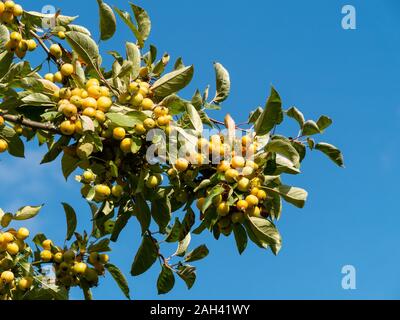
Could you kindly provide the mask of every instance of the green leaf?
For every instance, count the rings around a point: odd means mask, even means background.
[[[48,106],[55,106],[55,103],[51,101],[51,100],[48,96],[41,93],[33,93],[28,95],[22,99],[21,100],[23,103],[23,105],[36,106],[43,106],[41,107]]]
[[[293,187],[285,185],[282,185],[275,188],[266,188],[266,192],[267,191],[278,194],[286,201],[296,206],[296,207],[303,208],[307,199],[308,195],[307,191],[303,189],[295,187]]]
[[[305,119],[303,113],[295,107],[291,107],[290,109],[286,111],[287,116],[296,120],[301,128],[302,128],[305,122]]]
[[[173,94],[164,98],[160,104],[166,107],[170,110],[170,114],[173,115],[177,115],[184,112],[187,102],[178,96],[174,94]]]
[[[49,150],[45,155],[41,162],[41,164],[43,164],[51,162],[56,159],[61,152],[62,152],[64,147],[68,145],[68,144],[72,137],[62,136],[57,142],[53,143],[49,146]]]
[[[147,40],[150,34],[151,28],[151,23],[150,18],[147,12],[142,8],[133,4],[134,3],[130,3],[132,9],[138,26],[138,30],[144,42],[145,41]]]
[[[283,116],[282,105],[281,99],[277,91],[271,86],[271,93],[265,108],[263,112],[258,119],[255,124],[255,131],[258,136],[262,136],[268,134],[275,126],[280,124],[283,120]]]
[[[105,3],[101,0],[97,0],[99,6],[100,26],[100,39],[104,41],[110,39],[115,34],[116,28],[116,18],[114,13],[112,9],[109,5]]]
[[[281,248],[282,240],[280,235],[273,223],[266,219],[253,217],[248,217],[250,224],[250,226],[255,235],[265,249],[270,246],[274,254],[278,254]]]
[[[127,280],[119,268],[112,264],[108,263],[104,266],[111,275],[119,287],[126,297],[130,300],[130,291]]]
[[[247,246],[248,241],[248,237],[245,228],[240,224],[237,223],[233,225],[233,230],[236,243],[239,253],[240,254],[242,254],[246,248]]]
[[[189,245],[191,241],[191,235],[189,232],[184,239],[178,243],[178,247],[174,255],[176,256],[183,257],[186,253]]]
[[[216,76],[216,95],[214,99],[213,98],[213,102],[218,104],[226,100],[230,94],[230,90],[231,86],[230,77],[228,71],[224,68],[222,64],[218,63],[214,63],[214,65]]]
[[[0,79],[7,73],[10,68],[11,65],[14,57],[14,53],[6,51],[5,51],[1,53],[0,54]],[[0,82],[2,82],[1,80]]]
[[[213,199],[218,196],[225,192],[225,190],[221,185],[217,185],[212,189],[206,198],[201,211],[202,211],[204,214],[207,210],[212,204]]]
[[[191,208],[192,207],[188,207],[184,218],[182,222],[181,228],[178,241],[183,241],[190,232],[195,222],[195,214]]]
[[[183,62],[182,57],[179,57],[176,61],[174,65],[174,70],[176,70],[184,68],[185,66]]]
[[[99,49],[97,45],[94,40],[87,35],[79,32],[74,31],[66,32],[66,39],[74,51],[91,67],[100,75],[99,70],[100,60]]]
[[[158,294],[165,294],[171,291],[173,288],[175,284],[175,279],[174,274],[170,267],[164,264],[158,278],[157,283]]]
[[[133,43],[127,42],[126,45],[126,53],[128,61],[132,62],[132,66],[131,75],[132,79],[136,79],[139,75],[141,60],[141,55],[139,47],[137,45]]]
[[[163,98],[169,95],[177,92],[184,88],[189,84],[193,77],[194,71],[194,66],[189,66],[184,68],[173,71],[165,75],[154,83],[152,86],[152,90],[157,97]]]
[[[151,221],[151,213],[146,201],[145,200],[142,194],[140,193],[135,196],[135,215],[138,220],[140,224],[142,229],[142,233],[143,233],[149,228]]]
[[[62,159],[61,164],[62,162],[62,171],[65,178],[67,180],[70,175],[76,170],[80,162],[80,159],[73,157],[70,155],[66,153],[64,153]]]
[[[137,124],[141,124],[143,120],[147,118],[147,116],[143,113],[139,111],[135,111],[127,114],[115,113],[108,113],[106,114],[107,118],[111,120],[112,123],[116,126],[123,127],[131,129],[132,128]]]
[[[188,103],[186,105],[186,112],[188,113],[190,121],[193,127],[198,134],[201,134],[203,131],[203,124],[200,116],[198,112],[194,106],[192,104]]]
[[[206,257],[209,253],[209,251],[206,245],[202,245],[198,247],[191,252],[187,254],[187,255],[185,258],[185,262],[192,262],[200,260]]]
[[[136,255],[131,269],[131,273],[133,276],[137,276],[145,272],[154,264],[158,257],[158,246],[154,243],[150,235],[144,235],[141,245]]]
[[[273,140],[268,143],[265,149],[268,152],[273,152],[281,155],[291,161],[293,164],[295,166],[299,164],[300,158],[299,154],[295,148],[288,142],[284,140],[278,139],[274,140]]]
[[[44,205],[40,206],[26,206],[19,209],[15,214],[13,218],[15,220],[19,221],[26,220],[30,219],[34,217],[39,213],[43,206]]]
[[[322,132],[326,129],[331,126],[333,122],[331,118],[328,117],[323,115],[324,116],[321,116],[317,122],[317,125],[320,131],[321,132]]]
[[[303,126],[302,133],[303,136],[309,136],[317,134],[321,132],[317,124],[313,120],[309,120],[305,122]]]
[[[166,242],[171,243],[179,241],[182,225],[180,222],[179,218],[176,218],[173,226],[166,239],[165,240]]]
[[[129,13],[121,10],[116,7],[114,7],[115,10],[123,21],[130,29],[133,33],[138,41],[138,44],[140,48],[143,48],[144,44],[144,41],[141,34],[138,29],[134,24]]]
[[[70,205],[66,203],[62,203],[65,212],[67,223],[67,233],[66,240],[69,241],[72,237],[73,236],[77,226],[77,219],[76,214],[74,210]]]
[[[171,209],[169,201],[170,200],[165,197],[160,197],[158,198],[153,200],[152,202],[151,211],[151,215],[159,227],[161,233],[163,233],[168,225],[170,221],[171,217]]]
[[[109,248],[110,240],[111,239],[103,239],[98,242],[91,245],[87,248],[88,253],[97,252],[107,252],[111,251],[110,246]]]
[[[24,144],[20,137],[16,134],[10,139],[9,143],[9,147],[8,151],[10,155],[17,157],[24,158],[24,154],[25,148]]]
[[[196,280],[196,268],[192,266],[188,265],[187,265],[179,267],[177,274],[186,284],[188,289],[190,290],[193,286]]]
[[[344,167],[344,161],[343,156],[340,150],[336,147],[330,144],[322,142],[315,145],[315,149],[320,151],[324,153],[326,155],[336,164],[341,167]]]
[[[10,37],[8,29],[4,24],[0,25],[0,51],[3,51],[4,48],[6,43],[9,41]]]

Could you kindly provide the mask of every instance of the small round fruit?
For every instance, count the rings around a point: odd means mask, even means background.
[[[30,233],[28,229],[23,227],[21,227],[17,232],[16,237],[17,239],[24,240],[28,238]]]
[[[167,126],[170,122],[170,121],[169,117],[165,116],[164,116],[157,118],[157,125],[161,127]]]
[[[97,110],[96,109],[95,115],[95,119],[100,123],[104,123],[106,121],[106,117],[103,111]]]
[[[86,84],[86,88],[89,89],[87,88],[94,86],[98,86],[99,88],[100,84],[99,80],[98,80],[94,78],[93,78],[89,80],[88,80]]]
[[[73,271],[77,274],[83,275],[86,271],[87,269],[87,265],[85,263],[81,262],[77,263],[76,263],[73,268]]]
[[[246,167],[250,167],[254,169],[254,170],[258,170],[259,168],[259,167],[254,161],[248,160],[246,162]]]
[[[62,110],[63,114],[67,117],[70,118],[78,113],[78,111],[77,107],[73,104],[70,103],[65,105],[64,106]]]
[[[0,1],[0,15],[2,15],[5,10],[5,7],[4,2]]]
[[[230,206],[225,202],[223,202],[218,205],[217,210],[218,215],[219,215],[223,217],[227,216],[228,215],[230,211]]]
[[[231,182],[235,182],[239,175],[239,172],[237,170],[233,169],[228,169],[225,173],[225,177],[227,181],[233,183]]]
[[[93,182],[95,180],[95,176],[93,172],[89,171],[85,171],[82,176],[82,177],[84,181],[84,182],[89,183]]]
[[[217,195],[219,196],[214,197],[212,201],[212,204],[215,206],[219,206],[217,205],[221,204],[222,200],[223,200],[222,195]]]
[[[147,118],[143,123],[144,127],[148,130],[154,129],[156,125],[155,121],[153,119],[149,118]]]
[[[87,90],[89,96],[95,98],[95,99],[99,99],[101,96],[100,87],[98,86],[90,86],[92,87],[88,87]]]
[[[22,39],[22,35],[18,32],[12,32],[10,35],[10,41],[14,43],[19,44]]]
[[[28,39],[27,41],[26,39],[28,47],[28,51],[34,51],[37,47],[36,41],[32,39]]]
[[[146,78],[148,76],[149,72],[149,71],[147,67],[142,67],[141,69],[140,67],[139,74],[141,78]]]
[[[129,84],[129,92],[135,94],[139,92],[140,88],[140,84],[136,82],[133,82]]]
[[[0,277],[3,282],[7,284],[8,284],[12,283],[14,279],[14,275],[13,272],[9,271],[5,271],[1,273],[1,277]]]
[[[198,199],[196,203],[196,206],[201,212],[206,199],[204,197],[199,199]]]
[[[72,96],[71,91],[69,88],[63,88],[59,90],[59,95],[60,99],[64,99],[69,100],[71,97]]]
[[[109,262],[109,256],[106,254],[100,254],[99,259],[101,263],[105,264]]]
[[[257,196],[257,198],[261,201],[265,200],[267,197],[267,195],[265,191],[263,190],[259,190],[256,196]]]
[[[118,128],[114,128],[113,133],[113,138],[117,140],[123,140],[125,138],[126,134],[126,133],[125,129],[121,127],[116,127]]]
[[[239,200],[236,205],[237,209],[241,211],[246,211],[244,210],[248,209],[248,205],[247,201],[243,200]]]
[[[217,171],[221,173],[225,173],[227,170],[231,169],[230,164],[229,162],[224,160],[225,161],[220,162],[218,166],[217,167]]]
[[[55,254],[54,257],[54,261],[57,263],[61,263],[63,260],[63,254],[60,252],[59,252]]]
[[[112,100],[108,97],[102,96],[98,98],[97,102],[97,106],[98,110],[105,112],[108,112],[112,105]]]
[[[249,208],[246,210],[246,214],[252,217],[256,217],[259,218],[263,217],[261,215],[261,210],[260,208],[256,206],[256,207]]]
[[[97,252],[93,252],[91,253],[90,253],[88,261],[93,265],[99,262],[99,254]]]
[[[143,95],[139,93],[138,93],[130,99],[130,102],[133,107],[139,107],[143,101],[144,99]]]
[[[57,44],[52,44],[50,47],[50,52],[54,57],[58,59],[61,58],[62,54],[62,50],[60,46]]]
[[[76,91],[75,89],[71,91],[71,95],[72,95],[69,101],[72,104],[78,107],[81,107],[82,105],[82,98],[78,95],[76,95]]]
[[[145,100],[144,98],[141,104],[142,109],[145,110],[152,110],[154,106],[154,102],[150,99],[149,98],[145,98]]]
[[[6,251],[12,256],[17,255],[19,251],[19,246],[14,242],[7,244],[7,246]]]
[[[83,110],[82,115],[92,118],[94,118],[96,114],[96,109],[95,109],[92,107],[88,107]]]
[[[33,283],[33,279],[29,277],[25,277],[21,279],[20,280],[18,284],[18,288],[22,291],[24,291],[29,290]]]
[[[157,175],[151,175],[146,181],[146,186],[151,189],[155,188],[159,186],[161,182],[161,177]]]
[[[154,108],[154,113],[155,117],[159,118],[160,117],[168,115],[169,110],[167,108],[160,106],[156,106],[158,107]]]
[[[241,212],[236,212],[232,214],[231,219],[232,223],[236,224],[237,223],[243,223],[244,221],[244,214]]]
[[[242,171],[242,175],[246,177],[250,177],[251,178],[254,174],[254,169],[250,167],[246,166],[247,167],[244,167]]]
[[[100,185],[96,185],[95,190],[95,195],[101,199],[103,199],[108,198],[111,194],[111,190],[107,185],[101,184]]]
[[[52,259],[52,255],[51,251],[47,250],[43,250],[40,254],[40,257],[42,261],[47,262],[51,261]]]
[[[16,17],[18,17],[22,15],[23,13],[23,9],[21,5],[16,4],[13,9],[13,15]]]
[[[62,134],[69,136],[74,134],[76,128],[74,123],[69,120],[65,120],[67,121],[62,122],[60,126],[60,131],[61,129]]]
[[[243,168],[245,165],[245,160],[244,158],[239,156],[236,156],[232,158],[231,162],[231,166],[236,169],[241,168]]]
[[[146,127],[145,129],[144,125],[140,124],[136,124],[134,128],[136,134],[140,135],[144,135],[142,134],[146,133]]]
[[[125,138],[121,141],[120,145],[120,149],[125,153],[130,153],[133,144],[133,140],[130,138]]]
[[[67,63],[63,65],[62,66],[60,71],[63,76],[67,77],[71,76],[74,72],[74,68],[72,64]]]
[[[14,239],[13,233],[12,235],[10,232],[6,232],[2,234],[3,238],[3,242],[6,243],[6,244],[11,242],[14,241],[15,237]]]
[[[250,186],[250,184],[251,184],[249,179],[244,177],[242,178],[238,181],[238,185],[237,187],[239,191],[243,192],[247,192],[249,190]]]
[[[87,281],[91,284],[97,284],[98,282],[98,276],[97,271],[91,268],[87,268],[85,273],[84,276]]]
[[[8,145],[7,141],[6,141],[2,139],[0,139],[0,153],[2,153],[8,150]]]
[[[60,30],[57,34],[58,37],[63,40],[64,38],[65,40],[66,34],[65,36],[65,32],[61,31]]]
[[[117,198],[120,198],[122,196],[123,192],[123,187],[120,185],[115,185],[114,187],[113,185],[111,192],[112,190],[112,195]]]
[[[110,97],[110,91],[107,87],[103,86],[101,86],[100,89],[101,96],[106,97]]]
[[[256,187],[254,187],[252,188],[250,193],[255,196],[257,196],[257,195],[260,190]]]
[[[57,83],[62,83],[63,81],[63,76],[61,72],[59,71],[57,71],[54,75],[54,82]]]
[[[4,126],[5,122],[4,118],[1,116],[0,117],[0,127]]]
[[[245,200],[246,200],[250,208],[257,206],[259,204],[259,200],[256,196],[252,195],[248,195],[250,196],[247,196]]]
[[[64,252],[63,256],[63,260],[68,263],[73,261],[75,258],[75,252],[73,250],[69,250],[65,252]]]
[[[49,81],[54,82],[54,74],[50,73],[48,73],[44,76],[44,80],[45,79]]]
[[[91,97],[87,97],[82,100],[82,108],[85,109],[90,107],[91,108],[96,109],[97,107],[97,100]]]
[[[45,250],[49,250],[50,251],[53,245],[53,242],[49,239],[47,239],[42,242],[42,246]]]
[[[188,160],[187,160],[183,158],[178,158],[175,164],[176,171],[177,169],[180,172],[186,171],[188,168],[189,164]]]

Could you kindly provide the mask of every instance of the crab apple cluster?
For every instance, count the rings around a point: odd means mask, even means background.
[[[83,280],[90,288],[98,285],[99,277],[104,275],[105,269],[104,265],[109,262],[109,257],[107,254],[95,252],[88,253],[81,251],[77,252],[71,248],[62,250],[61,248],[54,246],[53,242],[48,238],[41,243],[43,249],[40,253],[40,262],[45,263],[52,263],[54,267],[56,278],[56,284],[69,288],[81,285]]]
[[[17,230],[11,229],[4,232],[0,232],[0,296],[2,297],[13,292],[18,291],[26,292],[33,286],[33,278],[23,269],[19,263],[23,258],[30,255],[30,249],[28,245],[25,241],[29,238],[30,233],[27,228],[22,227]]]
[[[14,2],[9,0],[4,2],[0,1],[0,19],[1,23],[11,28],[11,32],[8,40],[5,44],[5,47],[8,52],[15,53],[15,55],[21,59],[23,59],[28,51],[34,51],[37,47],[35,40],[21,33],[18,27],[18,17],[22,16],[23,12],[23,8],[19,4],[15,4]]]

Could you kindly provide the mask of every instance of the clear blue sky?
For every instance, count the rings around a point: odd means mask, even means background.
[[[239,121],[246,119],[249,111],[264,103],[269,91],[269,85],[273,84],[281,94],[285,107],[296,105],[311,119],[325,113],[334,119],[334,126],[321,138],[340,147],[345,154],[346,170],[339,169],[316,152],[304,164],[303,175],[285,179],[288,183],[306,188],[310,193],[309,201],[303,211],[285,204],[282,220],[278,224],[284,240],[284,246],[278,258],[251,245],[242,257],[237,254],[233,238],[224,238],[217,243],[209,233],[194,239],[193,244],[206,243],[211,250],[210,257],[198,263],[198,281],[189,293],[179,280],[173,292],[161,299],[245,299],[320,298],[350,299],[359,298],[400,298],[400,217],[398,207],[398,159],[400,155],[397,133],[400,127],[400,37],[399,2],[395,0],[345,1],[292,0],[234,1],[180,1],[140,1],[152,16],[153,29],[150,41],[158,46],[160,52],[168,51],[174,59],[181,55],[187,64],[196,64],[195,79],[186,94],[189,98],[196,88],[215,83],[212,61],[220,61],[230,70],[232,81],[232,96],[223,106]],[[39,218],[30,224],[34,231],[44,231],[50,237],[61,242],[65,233],[65,218],[59,202],[68,201],[78,210],[81,223],[89,220],[88,206],[80,199],[79,184],[72,180],[65,184],[57,163],[40,167],[38,163],[45,150],[32,145],[28,149],[26,161],[3,157],[0,166],[2,181],[0,185],[0,204],[5,210],[14,210],[24,204],[47,203]],[[130,265],[140,241],[137,223],[133,219],[110,255],[113,262],[121,266],[128,278],[133,297],[137,299],[157,299],[155,284],[159,269],[157,264],[146,275],[136,278],[128,277]],[[80,14],[78,22],[87,26],[97,35],[97,1],[61,1],[53,2],[67,14]],[[347,292],[341,288],[341,267],[348,264],[354,265],[357,271],[357,290]],[[350,3],[357,8],[357,30],[344,31],[341,27],[341,7]],[[99,299],[124,298],[115,284],[108,277],[93,294]],[[131,33],[119,23],[117,36],[103,46],[103,50],[117,49],[123,52],[123,41],[132,39]],[[38,10],[50,0],[22,1],[27,7]],[[126,1],[108,1],[128,10]],[[81,293],[73,291],[72,298],[81,298]],[[294,124],[285,133],[294,135]],[[222,118],[224,112],[217,112],[212,116]]]

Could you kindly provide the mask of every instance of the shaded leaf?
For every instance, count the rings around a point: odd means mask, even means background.
[[[315,145],[315,149],[320,151],[322,152],[326,155],[335,163],[340,167],[344,167],[344,161],[343,156],[340,150],[336,147],[330,144],[322,142]]]
[[[198,247],[191,252],[187,254],[187,255],[185,258],[185,262],[192,262],[200,260],[206,257],[209,253],[209,251],[206,245],[202,245]]]
[[[262,136],[268,134],[275,126],[279,124],[283,121],[283,117],[282,104],[281,99],[277,91],[271,86],[271,93],[265,108],[263,112],[258,119],[255,124],[255,131],[258,136]]]
[[[119,268],[112,264],[108,263],[105,266],[105,267],[109,273],[110,273],[117,284],[121,290],[128,299],[130,299],[130,291],[127,280]]]
[[[158,255],[158,246],[154,243],[150,235],[144,235],[141,245],[136,255],[131,269],[131,273],[133,276],[137,276],[145,272],[154,264],[157,259]]]
[[[67,231],[66,240],[70,240],[74,234],[75,231],[77,226],[77,219],[76,214],[74,210],[70,205],[66,203],[62,203],[65,212],[67,223]]]
[[[173,289],[175,283],[175,279],[174,274],[170,267],[164,264],[158,278],[157,283],[158,294],[165,294],[169,292]]]
[[[109,5],[105,3],[101,0],[97,0],[99,6],[100,26],[100,37],[102,41],[107,40],[111,38],[115,34],[116,28],[116,18],[114,13],[112,9]]]

